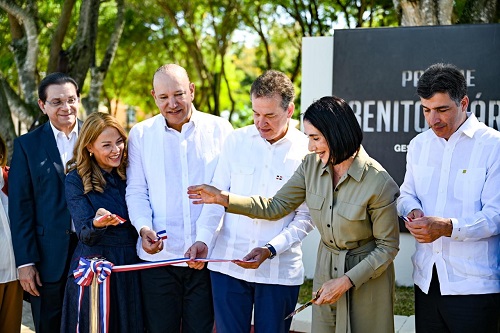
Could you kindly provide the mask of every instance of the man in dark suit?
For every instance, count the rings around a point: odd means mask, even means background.
[[[36,332],[59,332],[63,297],[69,261],[78,239],[72,230],[71,218],[66,205],[64,185],[65,171],[65,164],[72,156],[80,124],[77,120],[80,93],[76,81],[63,73],[52,73],[42,80],[38,88],[39,97],[38,104],[40,108],[49,118],[48,122],[31,132],[21,136],[14,141],[14,147],[9,178],[9,212],[13,245],[20,281],[23,288],[30,296],[31,306]]]

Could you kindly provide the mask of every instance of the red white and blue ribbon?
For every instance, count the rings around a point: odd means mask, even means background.
[[[95,258],[91,259],[82,257],[79,261],[79,266],[72,272],[75,278],[75,282],[80,286],[78,298],[78,314],[76,332],[79,333],[80,313],[85,287],[91,285],[95,275],[99,288],[99,318],[100,332],[107,333],[109,317],[109,281],[108,277],[110,276],[114,265],[110,262],[102,259]]]
[[[157,239],[158,240],[162,239],[163,240],[167,239],[167,235],[166,230],[161,230],[156,233]]]
[[[108,329],[109,309],[109,285],[111,272],[125,272],[165,266],[193,261],[202,262],[231,262],[235,260],[224,259],[204,258],[197,258],[192,260],[189,258],[179,258],[159,261],[145,262],[128,265],[115,265],[110,262],[103,259],[95,258],[85,258],[81,257],[79,261],[79,265],[73,273],[76,282],[80,287],[78,298],[79,299],[78,310],[78,319],[76,332],[79,333],[80,310],[81,308],[85,287],[90,286],[95,275],[98,280],[99,290],[99,317],[100,333],[107,333]]]

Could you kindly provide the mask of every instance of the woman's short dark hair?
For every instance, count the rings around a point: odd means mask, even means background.
[[[465,78],[461,71],[456,66],[449,64],[438,63],[433,65],[426,69],[426,70],[419,79],[417,86],[417,94],[424,99],[429,99],[437,93],[447,93],[454,102],[458,105],[467,93],[467,87]]]
[[[330,152],[329,160],[335,165],[345,161],[359,149],[363,138],[363,133],[351,107],[342,99],[335,96],[326,96],[312,103],[307,109],[303,117],[304,121],[307,121],[319,131],[320,131],[327,141]]]
[[[38,94],[41,101],[45,103],[47,98],[47,90],[48,86],[53,85],[61,85],[66,83],[70,83],[74,85],[76,90],[77,95],[79,98],[80,93],[77,82],[73,78],[66,74],[58,72],[54,72],[46,76],[40,83],[38,89]]]

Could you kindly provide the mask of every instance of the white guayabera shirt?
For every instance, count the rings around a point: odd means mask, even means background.
[[[398,212],[405,217],[412,209],[421,209],[425,215],[451,218],[453,225],[452,237],[441,237],[431,243],[416,243],[416,251],[412,258],[414,269],[413,276],[414,282],[427,294],[432,276],[432,268],[435,264],[439,280],[442,295],[484,294],[500,292],[500,266],[499,262],[500,242],[500,133],[478,121],[474,114],[468,114],[468,120],[447,140],[437,137],[431,129],[418,135],[409,144],[405,179],[401,187],[401,195],[398,200]]]
[[[164,248],[160,253],[153,255],[146,253],[142,247],[141,238],[138,239],[137,250],[140,258],[147,261],[153,261],[183,258],[186,250],[196,241],[201,241],[210,246],[219,223],[208,224],[204,221],[198,219],[203,205],[194,205],[187,195],[187,186],[211,182],[224,140],[233,129],[229,122],[225,119],[193,110],[190,121],[183,125],[181,132],[168,128],[164,118],[161,114],[135,125],[130,132],[128,146],[128,158],[126,199],[131,221],[138,231],[145,226],[157,232],[165,230],[168,237],[164,242]],[[210,205],[212,210],[216,210],[218,205]]]
[[[301,240],[314,228],[307,207],[304,203],[293,212],[278,220],[253,219],[242,215],[225,213],[224,221],[212,252],[212,258],[241,259],[254,248],[269,243],[274,247],[278,255],[271,260],[265,260],[258,269],[245,269],[234,264],[226,262],[213,262],[208,264],[209,269],[249,282],[286,285],[301,285],[305,274],[302,262]],[[289,128],[286,134],[283,138],[272,144],[263,139],[254,124],[234,131],[227,139],[219,160],[212,184],[220,189],[227,190],[234,194],[247,195],[257,194],[271,198],[288,180],[292,176],[307,152],[308,138],[296,128]],[[221,217],[225,210],[221,207]]]

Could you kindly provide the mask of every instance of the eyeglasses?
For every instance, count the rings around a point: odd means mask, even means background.
[[[67,103],[67,104],[71,106],[77,104],[78,102],[78,98],[70,98],[66,100],[60,100],[58,99],[50,101],[46,101],[44,102],[54,107],[59,107]]]

